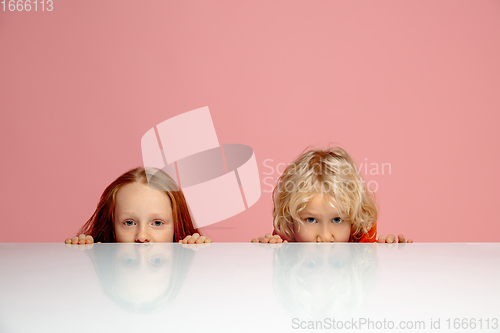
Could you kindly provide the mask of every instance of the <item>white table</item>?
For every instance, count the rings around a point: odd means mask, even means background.
[[[407,326],[406,331],[435,331],[438,322],[442,331],[459,332],[472,331],[500,332],[500,243],[468,244],[464,243],[376,244],[287,244],[277,245],[242,243],[217,243],[188,248],[178,244],[95,244],[91,246],[74,246],[50,243],[1,243],[0,248],[0,332],[220,332],[295,332],[323,326],[328,331],[339,331],[340,325],[354,332],[378,331],[397,332],[399,325]]]

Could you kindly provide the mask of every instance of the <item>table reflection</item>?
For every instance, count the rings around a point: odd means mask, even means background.
[[[376,254],[377,244],[322,244],[284,244],[274,249],[273,258],[273,288],[279,303],[291,317],[305,320],[312,319],[336,318],[351,314],[362,305],[367,294],[375,285],[378,264]]]
[[[98,244],[84,251],[90,258],[94,266],[99,282],[107,296],[122,308],[135,312],[149,313],[157,311],[167,307],[174,301],[180,290],[187,275],[195,252],[191,249],[166,243],[156,244],[123,244],[119,246],[109,246],[112,244]]]

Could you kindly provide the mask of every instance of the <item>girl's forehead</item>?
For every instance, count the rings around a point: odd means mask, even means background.
[[[116,201],[115,203],[116,207],[128,206],[137,207],[137,206],[160,207],[170,206],[170,200],[168,196],[165,192],[157,190],[151,188],[146,184],[141,183],[137,182],[133,182],[125,185],[120,188],[116,194]]]

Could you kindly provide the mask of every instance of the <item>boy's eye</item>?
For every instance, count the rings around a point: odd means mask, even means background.
[[[125,224],[123,225],[130,226],[134,225],[134,221],[130,220],[127,220],[123,222]]]
[[[310,262],[309,260],[306,264],[307,267],[309,268],[313,268],[317,266],[318,265],[318,261],[312,260]]]
[[[331,265],[336,268],[340,268],[344,265],[343,264],[341,260],[334,260],[334,259],[330,261]]]
[[[336,217],[331,221],[334,223],[338,224],[342,222],[342,219],[340,217]]]
[[[309,223],[316,223],[316,222],[315,218],[306,218],[306,221]]]
[[[153,265],[158,266],[162,264],[164,260],[162,259],[164,258],[158,257],[154,257],[156,258],[151,258],[150,260]]]
[[[163,225],[163,222],[161,221],[154,221],[152,224],[155,226],[159,226]]]

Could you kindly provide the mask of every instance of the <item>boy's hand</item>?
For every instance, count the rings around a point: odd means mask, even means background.
[[[195,244],[212,243],[212,241],[211,239],[206,237],[207,236],[201,236],[197,233],[194,233],[196,234],[186,236],[183,240],[179,240],[179,243],[184,244]]]
[[[260,237],[257,239],[252,239],[251,242],[268,243],[272,244],[279,243],[287,243],[287,240],[283,240],[279,235],[273,235],[269,233],[267,233],[264,237]]]
[[[396,243],[395,236],[391,234],[390,233],[387,237],[383,236],[384,235],[379,236],[378,241],[378,243]],[[399,235],[398,236],[398,243],[412,243],[414,242],[410,239],[406,240],[404,236],[401,234]]]
[[[93,238],[91,235],[87,235],[81,234],[77,237],[69,238],[68,237],[65,241],[66,244],[80,245],[89,244],[93,244],[94,242]]]

